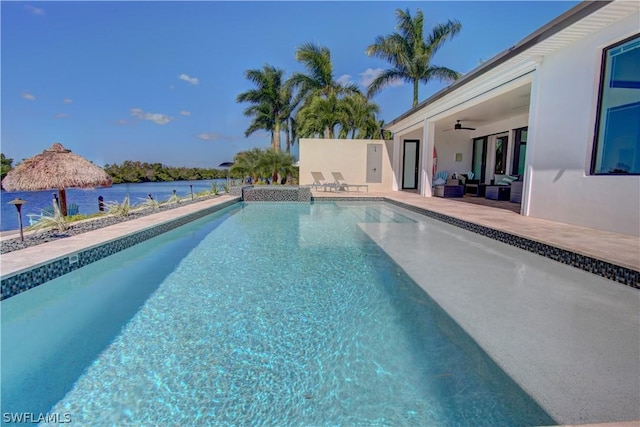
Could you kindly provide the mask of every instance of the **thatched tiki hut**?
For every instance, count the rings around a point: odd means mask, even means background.
[[[88,188],[112,185],[112,180],[104,170],[78,155],[74,154],[59,143],[54,143],[50,148],[35,156],[24,161],[8,173],[2,181],[2,187],[8,191],[37,191],[53,189],[58,189],[61,211],[63,215],[67,216],[66,188]]]

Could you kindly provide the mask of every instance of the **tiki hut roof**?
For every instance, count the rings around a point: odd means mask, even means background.
[[[70,188],[74,187],[85,188],[112,185],[112,180],[104,170],[78,155],[74,154],[59,143],[54,143],[50,148],[26,160],[10,171],[2,181],[2,187],[8,191],[33,191]]]

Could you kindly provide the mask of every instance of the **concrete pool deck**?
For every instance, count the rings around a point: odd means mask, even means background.
[[[542,343],[535,348],[533,363],[540,363],[547,356],[559,364],[548,369],[552,376],[567,376],[570,381],[560,385],[556,393],[567,393],[567,386],[583,384],[586,389],[578,391],[586,399],[594,399],[594,407],[600,407],[607,396],[598,396],[598,390],[588,384],[593,370],[597,376],[633,386],[638,383],[638,312],[629,314],[640,301],[640,291],[599,277],[594,278],[601,286],[582,285],[579,281],[570,289],[553,289],[547,284],[538,289],[518,289],[514,292],[499,288],[473,289],[466,282],[456,291],[440,281],[426,285],[419,277],[429,277],[432,273],[420,270],[419,255],[425,251],[421,234],[404,226],[404,233],[396,229],[391,239],[383,243],[384,228],[375,223],[366,232],[380,243],[383,248],[421,286],[502,366],[512,358],[516,364],[530,359],[531,343]],[[436,198],[429,199],[408,193],[363,193],[323,194],[319,192],[316,197],[382,197],[466,220],[564,248],[640,271],[640,241],[637,237],[620,235],[521,216],[511,212]],[[238,198],[231,196],[220,197],[118,224],[102,229],[2,255],[0,265],[3,276],[44,264],[53,259],[65,256],[212,206]],[[611,416],[600,419],[589,416],[583,422],[620,421],[603,425],[614,426],[639,426],[626,415],[622,417]],[[600,349],[609,345],[614,349],[597,361],[589,348],[593,342]],[[582,367],[586,362],[584,378],[575,380],[581,369],[565,372],[558,368]],[[637,419],[628,400],[617,402],[630,413],[633,420]],[[494,333],[501,325],[509,324],[508,333]],[[409,241],[414,261],[405,260]],[[559,347],[571,343],[570,351],[561,354]],[[620,378],[621,364],[627,367],[626,378]],[[526,324],[526,334],[513,334]],[[455,268],[456,259],[450,258],[448,268]],[[549,394],[547,390],[528,390],[528,392]],[[537,367],[524,367],[529,376]],[[569,270],[573,269],[558,263],[558,267]],[[584,407],[585,415],[594,408]],[[625,357],[631,353],[635,360]],[[621,409],[613,406],[611,412]],[[589,278],[589,273],[579,272]]]

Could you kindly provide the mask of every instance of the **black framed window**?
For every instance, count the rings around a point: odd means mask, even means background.
[[[514,130],[514,147],[513,154],[512,171],[512,175],[516,175],[520,176],[524,175],[524,171],[526,154],[526,148],[528,133],[528,127],[522,127]]]
[[[634,36],[607,48],[603,52],[600,88],[598,103],[598,111],[591,169],[592,174],[640,174],[640,33]]]
[[[495,147],[495,163],[494,174],[506,174],[507,161],[508,141],[508,136],[500,136],[496,138]]]

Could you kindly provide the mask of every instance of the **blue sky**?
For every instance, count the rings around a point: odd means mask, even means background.
[[[253,87],[244,76],[245,70],[270,64],[285,70],[287,75],[305,70],[294,58],[297,47],[310,41],[330,48],[335,77],[364,85],[376,70],[388,67],[384,61],[366,56],[364,52],[377,36],[395,32],[395,9],[409,9],[413,15],[419,7],[425,15],[426,29],[453,17],[462,22],[462,32],[438,52],[432,62],[465,73],[511,46],[579,2],[550,1],[348,2],[228,2],[206,1],[182,2],[21,2],[1,2],[1,152],[18,162],[41,152],[55,141],[99,165],[132,160],[163,163],[170,166],[215,167],[245,149],[270,146],[266,131],[244,136],[251,119],[241,114],[246,105],[234,102],[238,94]],[[389,122],[410,108],[412,97],[410,84],[385,89],[373,99],[381,108],[381,119]],[[436,82],[420,86],[420,102],[447,85]]]

